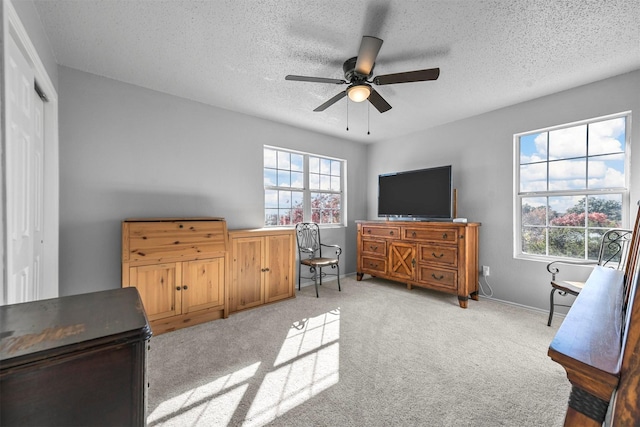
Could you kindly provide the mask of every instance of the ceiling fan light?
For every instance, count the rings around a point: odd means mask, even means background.
[[[361,102],[367,100],[371,92],[371,87],[368,85],[355,85],[357,86],[352,86],[347,89],[347,94],[350,100],[354,102]]]

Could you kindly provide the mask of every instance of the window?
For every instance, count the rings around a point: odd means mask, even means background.
[[[516,151],[515,255],[522,257],[553,257],[583,259],[597,259],[597,253],[602,234],[609,228],[623,227],[629,222],[625,214],[628,210],[628,142],[627,128],[631,113],[625,113],[547,129],[515,135]]]
[[[295,224],[299,222],[315,222],[321,224],[343,224],[343,209],[344,205],[343,192],[346,161],[311,154],[285,150],[279,148],[264,146],[264,155],[265,222],[265,226],[278,226]]]

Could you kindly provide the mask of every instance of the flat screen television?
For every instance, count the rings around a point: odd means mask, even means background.
[[[453,198],[452,167],[451,165],[425,169],[399,172],[379,175],[378,210],[378,217],[405,218],[420,220],[440,220],[444,221],[453,219]]]

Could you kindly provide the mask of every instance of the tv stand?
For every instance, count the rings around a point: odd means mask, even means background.
[[[478,239],[480,223],[429,222],[411,221],[386,221],[357,221],[357,280],[361,281],[365,274],[395,281],[405,282],[408,289],[417,286],[457,295],[460,307],[467,308],[469,298],[478,300]]]

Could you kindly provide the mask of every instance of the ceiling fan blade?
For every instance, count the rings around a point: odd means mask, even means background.
[[[326,83],[339,84],[343,84],[348,83],[344,80],[340,79],[336,79],[317,77],[302,76],[294,75],[287,75],[284,80],[299,81],[309,82]]]
[[[376,76],[372,82],[378,85],[383,85],[401,83],[416,82],[434,80],[438,79],[440,72],[440,68],[429,69],[421,70]]]
[[[318,112],[323,111],[327,108],[346,96],[346,91],[342,91],[312,111]]]
[[[379,51],[383,43],[383,40],[372,36],[363,36],[357,57],[355,68],[355,72],[365,76],[368,76],[372,71]]]
[[[368,100],[380,113],[384,113],[392,108],[390,104],[388,104],[386,100],[376,91],[372,87]]]

